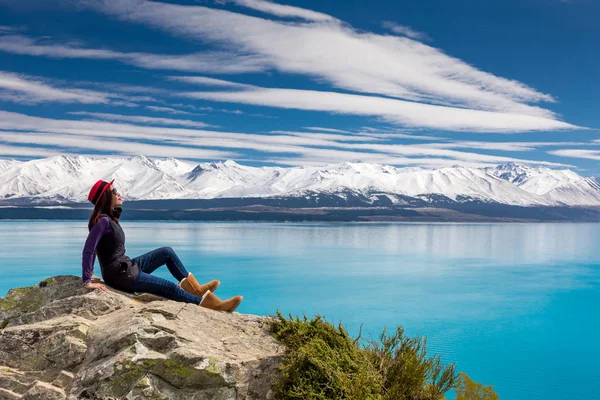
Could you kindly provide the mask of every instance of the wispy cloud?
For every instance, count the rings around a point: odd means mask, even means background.
[[[182,126],[196,128],[206,128],[211,126],[211,125],[201,122],[186,120],[167,118],[161,118],[142,116],[125,115],[105,113],[91,112],[80,111],[78,112],[69,112],[70,115],[88,116],[96,119],[114,121],[121,121],[134,123],[175,126]]]
[[[447,138],[439,136],[425,135],[417,134],[414,132],[418,132],[421,130],[414,130],[394,128],[376,128],[368,126],[364,126],[357,129],[358,134],[375,137],[382,138],[392,139],[397,138],[428,141],[439,140],[446,140]]]
[[[103,88],[104,90],[115,91],[125,93],[131,93],[137,95],[142,95],[146,94],[155,95],[168,96],[172,94],[171,90],[150,86],[134,85],[123,83],[88,81],[64,81],[63,84],[70,84],[80,86]]]
[[[529,102],[554,101],[553,97],[535,90],[519,82],[503,78],[481,71],[462,61],[447,55],[437,49],[408,38],[357,31],[343,24],[282,22],[199,6],[186,6],[145,1],[120,0],[90,4],[94,9],[126,21],[142,23],[167,31],[175,35],[225,45],[242,53],[256,56],[263,62],[282,72],[299,74],[318,78],[340,88],[432,103],[453,104],[471,108],[552,117],[553,112],[525,104]]]
[[[588,159],[595,160],[600,160],[600,150],[575,149],[562,149],[550,151],[547,153],[563,157],[576,158]]]
[[[24,75],[0,71],[0,99],[10,101],[22,103],[58,102],[63,103],[79,103],[88,104],[109,103],[111,96],[107,93],[89,90],[60,88],[54,87],[44,82],[40,79]]]
[[[20,35],[0,36],[0,49],[13,53],[65,58],[111,59],[143,68],[215,73],[263,72],[269,70],[302,75],[344,90],[390,97],[413,102],[404,104],[428,105],[427,112],[435,112],[437,121],[450,121],[450,130],[471,129],[479,131],[510,132],[534,130],[575,129],[573,125],[559,121],[553,112],[533,103],[556,101],[553,97],[517,81],[500,77],[477,69],[465,62],[412,38],[378,34],[357,30],[322,13],[260,0],[236,0],[237,4],[272,15],[299,18],[306,21],[285,21],[251,16],[220,9],[198,6],[188,6],[142,0],[116,0],[77,2],[80,8],[87,7],[124,21],[142,23],[178,36],[208,44],[222,50],[203,53],[177,55],[121,52],[113,50],[85,48],[71,43],[61,44],[36,40]],[[385,114],[383,118],[396,124],[444,129],[439,123],[421,124],[425,119],[421,117],[411,118],[403,113],[398,116]],[[273,90],[279,90],[275,97],[286,95],[279,89],[271,89],[270,93],[260,90],[243,94],[243,103],[257,104],[274,94]],[[323,91],[295,91],[302,94],[305,101],[312,96],[317,104],[323,99]],[[323,111],[348,113],[347,104]],[[381,104],[391,99],[371,96],[373,103]],[[458,121],[466,116],[469,122],[462,124]],[[387,24],[398,31],[403,26]],[[206,77],[196,83],[209,84]],[[287,108],[310,109],[303,106]],[[506,129],[502,125],[503,120],[507,120]],[[435,105],[447,106],[433,109]]]
[[[483,167],[495,165],[502,163],[510,162],[510,160],[489,160],[485,161],[477,160],[462,160],[457,164],[457,160],[446,158],[438,158],[430,157],[426,155],[422,157],[406,157],[389,154],[362,153],[336,150],[334,149],[316,149],[313,151],[307,152],[297,157],[278,156],[266,159],[266,161],[283,165],[292,165],[296,166],[307,165],[323,165],[346,162],[363,162],[401,166],[416,166],[428,168],[439,168],[456,166],[458,164],[464,167]],[[534,162],[524,162],[531,164],[552,166],[555,167],[573,167],[567,164],[543,162],[538,163]]]
[[[176,115],[201,115],[203,114],[198,114],[186,111],[180,110],[175,109],[170,107],[154,106],[152,106],[148,105],[150,106],[145,106],[145,108],[155,112],[161,112]]]
[[[451,167],[456,165],[456,161],[446,159],[395,157],[390,156],[384,157],[373,157],[367,153],[359,154],[354,154],[346,152],[331,151],[309,156],[303,156],[294,158],[278,157],[269,158],[264,161],[280,165],[293,166],[319,166],[349,162],[362,162],[389,165],[416,166],[435,169],[436,168]],[[494,165],[494,164],[475,162],[464,162],[460,164],[465,167],[469,167],[480,168]]]
[[[258,117],[271,118],[277,118],[275,117],[262,114],[252,113],[247,113],[242,111],[238,109],[229,109],[219,108],[208,106],[196,106],[189,104],[184,104],[176,103],[171,105],[178,107],[182,107],[204,113],[213,113],[211,112],[239,115]],[[171,93],[171,95],[177,95],[181,96],[181,93]],[[198,115],[203,115],[201,114],[195,114]]]
[[[168,149],[172,150],[170,156],[179,157],[179,148],[192,148],[196,151],[204,150],[227,152],[246,150],[251,150],[258,160],[277,157],[284,159],[298,158],[299,162],[306,160],[317,161],[326,164],[334,160],[368,160],[381,163],[392,158],[406,157],[404,165],[416,165],[418,161],[409,161],[413,157],[417,159],[429,158],[438,163],[455,164],[484,164],[508,162],[515,162],[554,165],[560,164],[496,156],[449,149],[437,149],[419,145],[402,145],[379,142],[375,143],[349,142],[344,135],[334,139],[321,136],[301,136],[286,134],[252,134],[166,127],[141,126],[130,123],[78,120],[68,120],[34,117],[12,112],[0,111],[0,129],[5,131],[1,137],[7,144],[25,143],[18,137],[27,135],[27,143],[49,144],[54,136],[61,139],[65,145],[77,146],[78,138],[87,140],[86,148],[93,149],[93,143],[103,143],[96,148],[103,151],[123,149],[117,144],[123,142],[129,149],[144,143],[137,152],[149,155],[158,154],[148,146],[159,146],[161,156],[166,154]],[[110,147],[105,143],[111,142]],[[35,141],[39,135],[39,142]]]
[[[53,43],[47,40],[34,39],[23,35],[5,35],[0,37],[0,51],[23,55],[57,58],[113,60],[142,68],[154,70],[169,70],[189,72],[200,72],[228,74],[263,71],[267,68],[263,60],[258,56],[240,54],[224,51],[217,51],[189,54],[158,54],[134,52],[122,52],[105,49],[95,49],[82,47],[72,43],[62,44]]]
[[[197,148],[189,146],[170,145],[163,143],[148,143],[102,138],[78,134],[56,134],[0,131],[0,141],[23,145],[35,145],[36,147],[27,149],[21,146],[23,151],[20,155],[27,155],[25,149],[34,154],[30,155],[46,156],[54,154],[79,153],[87,151],[102,152],[106,154],[142,155],[158,157],[164,157],[175,156],[185,158],[211,160],[237,157],[237,152]],[[44,148],[38,146],[51,146],[54,148]],[[7,154],[18,155],[13,152]],[[15,151],[13,149],[4,151]]]
[[[476,141],[450,141],[452,142],[440,143],[436,143],[424,144],[423,146],[435,148],[443,148],[470,149],[491,150],[511,152],[516,152],[533,151],[540,148],[549,147],[572,146],[576,146],[586,144],[581,142],[498,142]]]
[[[106,91],[101,91],[74,87],[64,80],[49,80],[44,78],[4,71],[0,71],[0,100],[24,104],[55,103],[90,104],[102,104],[126,107],[138,107],[140,103],[157,101],[152,97],[130,94],[132,88],[125,85],[121,86],[117,84],[105,83],[103,86]],[[89,86],[91,82],[84,83]]]
[[[303,136],[308,137],[312,135],[319,135],[324,138],[329,136],[331,140],[354,141],[365,141],[372,140],[372,141],[397,139],[418,140],[424,141],[437,140],[442,140],[445,138],[425,135],[406,134],[398,132],[390,133],[383,133],[367,131],[351,132],[347,132],[342,134],[315,132],[304,132],[280,130],[275,130],[270,133],[280,133],[298,136]]]
[[[376,143],[364,143],[350,144],[340,143],[337,147],[348,149],[377,152],[383,153],[389,155],[417,156],[420,157],[431,157],[435,156],[441,158],[446,158],[455,160],[460,159],[462,163],[466,162],[475,163],[494,163],[496,164],[510,162],[521,162],[516,158],[475,153],[463,152],[447,149],[437,149],[425,146],[417,145],[382,144]],[[550,165],[554,163],[542,162],[538,163]],[[526,161],[526,163],[531,163],[531,161]]]
[[[238,5],[280,17],[299,18],[311,21],[328,22],[335,21],[336,19],[329,15],[298,7],[284,5],[262,0],[233,0],[230,1]]]
[[[379,117],[389,122],[412,127],[420,127],[455,131],[508,132],[539,131],[569,129],[577,129],[576,126],[544,116],[503,112],[495,112],[427,104],[387,98],[340,93],[303,90],[258,88],[253,90],[221,92],[192,92],[181,94],[191,98],[292,109],[320,111],[356,115]]]
[[[425,33],[417,31],[408,26],[389,21],[382,22],[383,27],[397,34],[418,40],[423,41],[431,40],[431,38]]]
[[[151,54],[147,53],[129,53],[120,61],[146,69],[167,70],[173,70],[189,72],[199,72],[229,74],[235,74],[253,72],[260,72],[268,69],[262,59],[253,55],[247,55],[222,51],[215,51],[213,52],[208,52],[184,55]]]
[[[332,128],[314,127],[305,127],[304,129],[310,130],[313,131],[324,132],[343,133],[351,133],[350,131],[337,129]]]
[[[63,150],[61,149],[48,148],[34,147],[25,146],[11,145],[0,144],[0,156],[7,157],[25,157],[29,158],[38,157],[47,157],[49,156],[63,154]]]
[[[0,33],[13,32],[18,31],[19,29],[19,28],[12,26],[0,25]]]
[[[167,78],[172,81],[176,81],[198,85],[218,87],[246,88],[252,88],[255,86],[251,85],[224,80],[206,77],[194,76],[171,76]]]
[[[327,133],[305,132],[292,131],[280,130],[276,130],[269,133],[275,134],[279,134],[302,137],[309,138],[314,138],[323,140],[327,140],[343,142],[371,142],[375,141],[384,140],[383,138],[379,138],[371,136],[367,136],[358,134],[341,134]]]

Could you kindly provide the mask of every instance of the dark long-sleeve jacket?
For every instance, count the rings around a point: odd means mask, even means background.
[[[129,257],[125,255],[125,235],[119,223],[104,214],[93,227],[90,231],[84,247],[82,258],[82,280],[85,282],[91,282],[94,260],[94,253],[98,258],[101,269],[103,279],[109,285],[121,290],[130,291],[138,275],[139,271],[138,266]]]

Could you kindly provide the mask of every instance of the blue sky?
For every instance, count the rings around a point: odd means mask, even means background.
[[[592,0],[448,1],[292,1],[277,3],[260,0],[223,0],[154,2],[143,0],[20,0],[0,0],[0,158],[30,159],[60,154],[111,155],[142,155],[204,161],[232,159],[247,165],[301,165],[359,161],[406,166],[442,167],[455,165],[478,166],[517,162],[575,169],[582,174],[600,176],[600,117],[598,112],[600,85],[600,23],[600,3]]]

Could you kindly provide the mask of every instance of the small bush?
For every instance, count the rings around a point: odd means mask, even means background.
[[[460,373],[459,378],[458,386],[456,391],[457,395],[456,400],[499,400],[499,395],[496,394],[492,386],[484,386],[480,383],[474,382],[468,375],[464,373]]]
[[[394,335],[387,335],[385,329],[378,341],[370,341],[364,349],[358,345],[359,338],[353,340],[341,324],[335,327],[318,316],[311,320],[290,317],[286,319],[279,311],[269,327],[275,338],[285,345],[289,350],[280,367],[281,376],[275,388],[277,399],[282,400],[437,400],[443,399],[446,392],[458,385],[458,378],[454,365],[445,366],[438,355],[430,358],[427,354],[425,338],[411,338],[404,335],[404,330],[399,326]]]
[[[312,320],[295,318],[287,319],[278,312],[277,317],[271,325],[271,330],[275,338],[287,346],[289,351],[281,366],[281,377],[275,388],[278,399],[293,400],[313,400],[348,399],[381,400],[381,377],[362,351],[350,337],[341,324],[336,328],[318,316]]]
[[[386,330],[381,334],[379,342],[371,341],[365,350],[369,358],[379,371],[383,381],[382,393],[385,400],[436,400],[443,399],[446,392],[456,386],[458,379],[454,365],[445,366],[441,361],[440,356],[434,356],[428,357],[425,338],[418,337],[412,338],[405,335],[402,327],[398,327],[394,335],[387,335]]]

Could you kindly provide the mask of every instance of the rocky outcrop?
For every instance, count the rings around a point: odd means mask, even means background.
[[[181,399],[248,400],[273,398],[272,385],[277,378],[277,368],[285,350],[268,333],[267,318],[236,313],[230,314],[212,311],[194,305],[175,302],[150,295],[137,296],[115,291],[104,292],[90,291],[82,286],[79,278],[72,276],[57,276],[46,280],[35,286],[10,290],[7,296],[0,299],[0,399]]]

